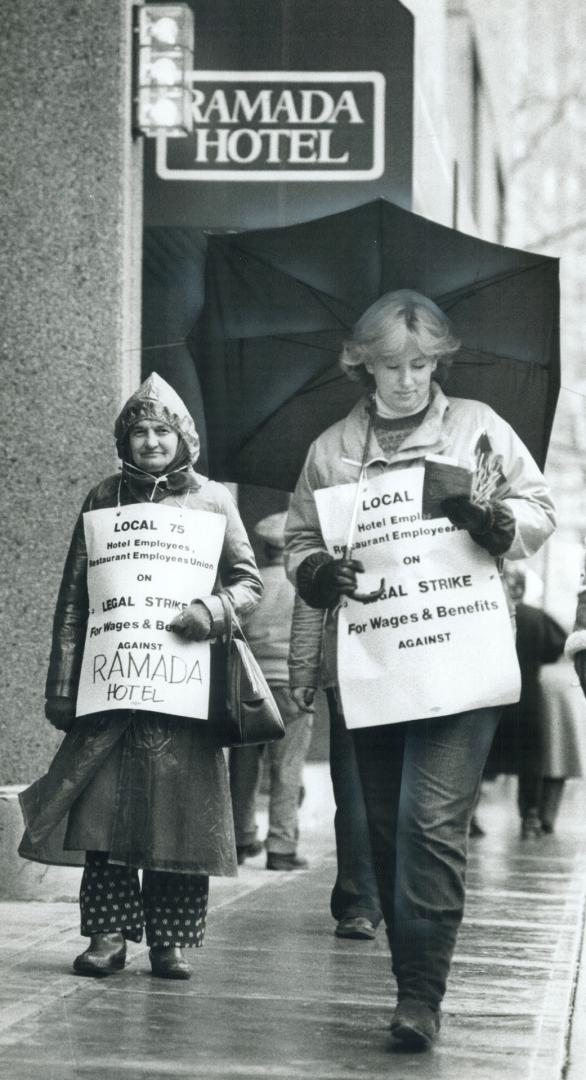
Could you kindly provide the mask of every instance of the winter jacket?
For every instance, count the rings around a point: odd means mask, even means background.
[[[231,875],[237,873],[231,808],[224,756],[213,733],[213,724],[149,712],[120,710],[78,718],[63,741],[46,775],[21,794],[21,804],[27,828],[20,850],[22,856],[40,861],[73,864],[82,863],[86,849],[109,851],[115,861],[155,869],[206,874]],[[225,487],[194,473],[190,491],[181,498],[181,506],[225,515],[226,529],[214,595],[202,598],[212,616],[214,636],[223,630],[223,609],[217,593],[221,591],[229,598],[239,618],[245,618],[257,604],[263,588],[251,548],[234,501]],[[53,639],[46,690],[48,696],[76,697],[88,616],[87,557],[82,517],[80,513],[68,553],[54,618]],[[111,476],[96,486],[86,498],[82,511],[116,506],[119,492],[121,503],[135,502],[118,476]],[[169,494],[158,501],[177,506],[177,498]]]
[[[545,480],[529,452],[512,428],[486,404],[472,400],[446,397],[436,383],[432,381],[430,405],[420,426],[408,435],[396,453],[387,460],[372,433],[366,472],[369,478],[388,470],[421,465],[427,455],[445,455],[451,462],[470,469],[474,468],[474,452],[479,436],[485,431],[495,454],[502,455],[502,471],[510,480],[512,492],[505,500],[515,519],[515,533],[506,559],[520,559],[533,555],[555,529],[555,511]],[[314,490],[342,484],[356,483],[359,477],[368,427],[369,400],[365,397],[359,401],[346,418],[333,425],[314,441],[310,448],[290,504],[286,527],[285,565],[291,580],[295,583],[298,566],[312,553],[326,551],[314,497]],[[321,685],[330,686],[336,683],[336,615],[328,611],[324,621],[323,612],[301,607],[294,614],[290,660],[291,686],[314,686],[318,667]]]

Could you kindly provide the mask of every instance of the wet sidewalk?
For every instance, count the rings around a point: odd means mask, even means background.
[[[389,960],[382,929],[375,942],[338,941],[327,909],[335,868],[331,823],[332,807],[326,766],[312,764],[306,770],[307,799],[302,809],[302,852],[311,859],[311,870],[294,874],[266,872],[262,855],[246,864],[237,880],[213,880],[206,946],[194,955],[195,976],[187,983],[152,979],[145,948],[130,945],[130,960],[123,973],[100,981],[70,975],[72,958],[83,948],[75,903],[0,903],[0,1077],[20,1080],[41,1074],[44,1080],[116,1078],[150,1080],[173,1077],[241,1080],[349,1080],[356,1077],[431,1080],[575,1080],[582,1074],[586,1040],[586,986],[579,980],[586,881],[586,791],[580,782],[569,783],[557,835],[527,844],[519,841],[512,781],[490,784],[478,812],[488,834],[472,844],[467,913],[453,967],[440,1039],[430,1054],[410,1054],[394,1050],[388,1031],[392,994]]]

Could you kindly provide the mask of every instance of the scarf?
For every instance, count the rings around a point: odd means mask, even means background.
[[[122,459],[122,479],[124,485],[132,497],[132,501],[149,501],[158,502],[170,495],[179,495],[199,490],[199,484],[191,466],[190,451],[181,437],[176,454],[168,469],[165,473],[158,475],[151,474],[134,465],[130,460]]]

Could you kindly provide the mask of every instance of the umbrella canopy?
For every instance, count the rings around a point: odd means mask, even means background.
[[[544,462],[559,388],[559,260],[489,243],[437,224],[380,199],[356,208],[295,226],[209,237],[205,306],[193,344],[207,419],[211,476],[221,479],[292,491],[311,441],[331,424],[345,415],[362,392],[339,371],[337,361],[342,341],[356,320],[383,292],[411,287],[433,299],[450,317],[463,344],[450,373],[447,394],[483,400],[510,422],[541,466]]]

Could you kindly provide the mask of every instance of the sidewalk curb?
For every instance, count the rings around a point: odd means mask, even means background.
[[[582,1080],[586,1055],[586,899],[584,895],[582,907],[581,932],[577,949],[575,981],[573,987],[568,1012],[568,1025],[565,1044],[565,1058],[560,1075],[565,1080]]]

